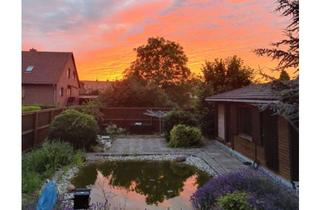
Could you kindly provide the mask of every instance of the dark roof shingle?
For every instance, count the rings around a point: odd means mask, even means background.
[[[267,83],[265,84],[254,84],[241,88],[225,92],[209,97],[206,98],[206,101],[215,101],[246,102],[257,102],[264,103],[268,102],[277,101],[279,100],[279,96],[273,91],[272,90],[272,85],[271,83]]]
[[[64,68],[66,64],[69,59],[73,59],[73,54],[70,52],[51,52],[29,51],[22,51],[22,84],[55,84],[57,83]],[[26,72],[27,66],[33,66],[32,72]]]

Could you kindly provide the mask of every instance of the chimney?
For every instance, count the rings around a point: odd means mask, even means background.
[[[33,48],[32,48],[28,51],[33,52],[37,52],[37,50]]]

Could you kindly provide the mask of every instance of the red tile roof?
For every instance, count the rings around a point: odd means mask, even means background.
[[[72,52],[44,52],[32,50],[28,51],[22,51],[22,84],[55,84],[57,83],[66,64],[69,59],[74,59]],[[32,72],[26,72],[27,66],[33,66]]]

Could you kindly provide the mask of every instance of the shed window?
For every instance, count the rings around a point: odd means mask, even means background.
[[[72,77],[71,76],[71,71],[69,67],[67,73],[68,78]]]
[[[252,113],[250,108],[240,108],[239,111],[238,122],[239,134],[244,134],[250,136],[252,136]]]
[[[64,94],[64,88],[62,86],[60,89],[60,96],[63,96]]]

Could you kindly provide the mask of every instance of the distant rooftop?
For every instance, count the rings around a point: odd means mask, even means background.
[[[241,88],[225,92],[215,95],[206,98],[206,101],[219,102],[217,101],[226,102],[244,102],[261,103],[276,102],[279,100],[279,96],[273,91],[272,92],[272,87],[271,83],[267,83],[265,84],[254,84]]]

